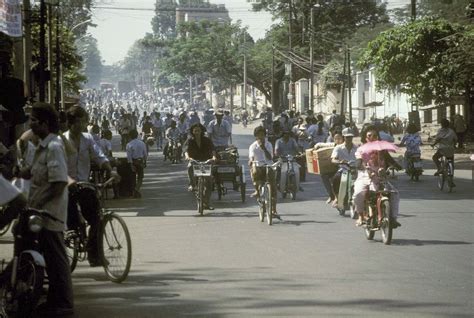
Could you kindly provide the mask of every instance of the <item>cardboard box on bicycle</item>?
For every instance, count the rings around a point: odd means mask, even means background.
[[[328,147],[326,148],[322,148],[317,150],[313,150],[313,170],[315,174],[326,174],[336,172],[338,168],[338,166],[332,163],[331,160],[331,155],[333,151],[334,147]]]
[[[313,163],[313,150],[312,148],[310,149],[306,149],[305,152],[306,156],[306,160],[307,172],[312,174],[316,173],[314,172]]]

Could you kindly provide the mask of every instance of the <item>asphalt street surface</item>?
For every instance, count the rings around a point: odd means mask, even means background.
[[[162,153],[152,150],[145,177],[141,199],[108,200],[107,205],[124,217],[132,236],[133,258],[131,271],[127,280],[120,285],[107,281],[102,268],[89,268],[86,262],[80,263],[73,274],[76,312],[75,317],[224,317],[287,316],[302,317],[358,316],[363,317],[472,317],[474,312],[474,186],[471,170],[456,170],[455,175],[456,188],[453,193],[442,192],[437,188],[433,170],[426,170],[419,183],[411,182],[402,172],[394,182],[400,191],[401,203],[399,220],[403,227],[394,230],[392,246],[383,245],[378,231],[373,242],[366,240],[362,229],[355,227],[353,219],[339,216],[336,210],[325,204],[327,196],[317,175],[309,175],[295,201],[279,197],[278,210],[283,220],[275,220],[273,227],[258,221],[256,200],[249,197],[241,204],[239,192],[231,190],[220,202],[213,192],[214,211],[205,211],[205,216],[197,216],[194,196],[188,192],[185,164],[172,165],[163,161]],[[246,166],[249,144],[253,141],[252,130],[234,126],[233,143],[238,146],[242,164]],[[12,236],[0,237],[0,258],[7,258],[11,254]],[[247,195],[253,191],[247,172]]]

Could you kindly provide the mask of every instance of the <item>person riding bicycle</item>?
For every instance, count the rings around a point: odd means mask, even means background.
[[[332,163],[340,165],[345,164],[356,161],[356,156],[357,146],[353,144],[354,133],[351,128],[346,128],[342,130],[342,135],[344,138],[344,143],[336,146],[333,151],[331,155],[331,159]],[[332,184],[334,196],[333,206],[337,206],[337,201],[342,173],[343,169],[338,169],[338,170],[332,179]]]
[[[407,128],[406,133],[402,139],[400,145],[401,147],[406,146],[406,150],[404,156],[407,163],[406,166],[408,171],[408,160],[413,156],[421,156],[421,151],[420,146],[422,145],[422,141],[418,131],[417,127],[414,123],[410,123]]]
[[[357,163],[358,173],[357,178],[354,183],[354,193],[353,195],[355,210],[358,215],[357,226],[362,226],[365,222],[368,211],[365,211],[365,203],[369,189],[375,190],[378,188],[380,180],[378,174],[379,169],[385,169],[389,166],[392,165],[401,170],[401,168],[386,151],[374,151],[370,153],[360,153],[358,150],[355,155],[357,159]],[[399,193],[392,185],[391,204],[391,222],[393,229],[401,226],[397,220],[399,208]],[[374,128],[368,128],[363,139],[369,143],[379,140],[378,131]]]
[[[255,192],[251,196],[259,195],[259,184],[268,180],[270,184],[272,200],[272,213],[275,218],[280,218],[277,213],[276,204],[277,195],[276,194],[276,183],[274,169],[268,169],[268,175],[266,175],[267,168],[258,166],[259,163],[264,163],[268,165],[273,164],[273,148],[270,142],[266,138],[266,129],[260,125],[254,129],[254,134],[256,141],[251,144],[249,148],[249,165],[253,182],[255,188]]]
[[[177,125],[176,121],[172,120],[170,123],[170,126],[166,131],[165,133],[166,141],[163,152],[166,160],[166,158],[172,159],[172,157],[169,153],[169,145],[172,141],[173,142],[179,143],[180,136],[180,132],[178,128],[177,129]],[[179,148],[179,154],[181,153],[180,146]]]
[[[193,160],[200,161],[206,161],[210,159],[213,161],[217,161],[217,156],[212,142],[209,138],[204,135],[206,130],[204,126],[199,123],[195,123],[190,127],[191,135],[187,141],[187,150],[185,153],[185,158],[189,161]],[[210,205],[210,199],[212,188],[211,182],[212,182],[210,178],[208,178],[207,183],[206,190],[204,194],[203,203],[204,209],[213,210],[215,209]],[[194,191],[195,181],[194,179],[193,166],[191,162],[188,165],[188,169],[189,191]]]
[[[68,176],[78,182],[88,182],[91,170],[91,161],[94,161],[101,169],[106,171],[107,175],[115,175],[108,159],[97,144],[94,141],[91,135],[83,132],[88,119],[88,114],[84,109],[79,106],[72,106],[67,112],[67,118],[69,130],[64,133],[64,138],[72,144],[75,152],[68,155]],[[77,205],[79,204],[81,213],[90,225],[88,245],[88,259],[91,266],[101,266],[101,262],[98,251],[97,240],[100,219],[99,214],[100,208],[100,204],[95,192],[88,189],[79,192],[76,186],[70,186],[68,210],[68,227],[71,228],[77,227],[79,223],[79,214]]]
[[[437,176],[441,173],[442,170],[440,160],[441,157],[444,156],[449,160],[453,161],[453,171],[454,169],[454,157],[455,147],[457,140],[457,136],[455,132],[450,128],[450,122],[446,119],[441,119],[441,127],[438,131],[435,137],[435,141],[432,145],[433,148],[437,144],[439,144],[438,149],[432,158],[437,168],[437,170],[434,175]]]
[[[208,135],[210,139],[211,139],[216,150],[217,151],[225,150],[228,147],[231,134],[231,126],[227,121],[223,119],[224,115],[223,111],[219,109],[215,113],[215,119],[210,122],[207,128]]]

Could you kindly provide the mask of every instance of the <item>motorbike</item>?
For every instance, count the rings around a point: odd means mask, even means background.
[[[411,180],[415,181],[419,181],[419,176],[421,176],[423,172],[423,167],[421,158],[420,154],[411,154],[406,156],[407,160],[407,174],[409,175]]]
[[[181,143],[176,139],[171,139],[168,146],[168,150],[166,155],[165,156],[165,161],[167,157],[171,162],[173,164],[175,164],[181,162]]]
[[[337,204],[336,208],[341,216],[344,216],[346,211],[349,210],[350,212],[350,217],[355,220],[358,216],[355,211],[355,207],[353,202],[353,198],[354,182],[357,177],[357,170],[355,166],[355,162],[351,161],[346,163],[340,164],[340,170],[342,170],[338,196],[337,199]]]
[[[378,174],[380,180],[377,189],[367,191],[366,206],[365,211],[368,211],[368,218],[363,226],[364,228],[366,238],[369,240],[373,239],[376,231],[381,231],[382,239],[383,243],[387,245],[391,244],[392,239],[393,227],[391,215],[391,197],[393,192],[395,192],[393,186],[388,181],[389,175],[385,169],[379,169]]]
[[[41,230],[43,229],[44,219],[51,216],[45,212],[29,208],[20,212],[16,223],[13,228],[14,240],[14,253],[13,258],[5,268],[5,261],[2,262],[2,269],[0,275],[0,318],[5,318],[13,316],[18,317],[31,317],[33,314],[43,291],[43,287],[45,271],[46,266],[44,256],[41,254],[38,237]]]
[[[299,173],[300,166],[296,161],[296,157],[291,155],[287,155],[281,159],[281,171],[279,183],[279,189],[282,195],[283,200],[289,193],[291,200],[296,200],[296,194],[299,190],[300,178],[300,171]]]

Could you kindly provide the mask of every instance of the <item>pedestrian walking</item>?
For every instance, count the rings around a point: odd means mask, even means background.
[[[464,140],[465,134],[467,130],[467,125],[465,120],[463,116],[457,113],[454,117],[454,129],[457,136],[458,142],[457,148],[459,149],[463,149],[464,147]]]
[[[146,163],[148,155],[145,143],[138,138],[138,133],[136,129],[135,129],[130,132],[130,136],[131,140],[126,146],[127,158],[128,162],[131,166],[133,173],[134,171],[135,176],[134,181],[135,179],[134,196],[136,198],[140,198],[141,194],[140,192],[144,176],[144,168],[146,167]]]

